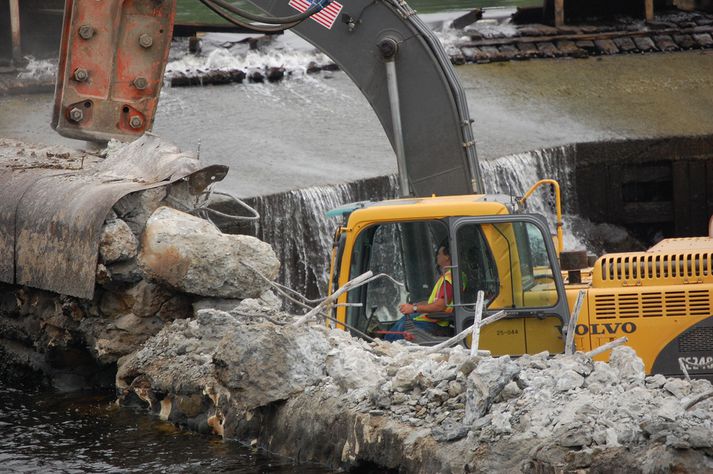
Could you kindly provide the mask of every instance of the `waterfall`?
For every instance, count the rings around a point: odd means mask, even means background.
[[[563,222],[564,246],[566,250],[578,249],[588,247],[575,226],[577,207],[577,197],[575,187],[575,165],[576,148],[572,145],[555,147],[515,154],[480,162],[481,170],[487,193],[494,194],[505,194],[513,196],[523,196],[538,180],[548,178],[556,180],[560,186],[563,211]],[[555,233],[556,212],[555,201],[551,186],[544,186],[527,201],[527,211],[545,216],[550,226],[550,230]]]
[[[253,235],[272,245],[279,259],[282,263],[278,280],[283,284],[311,298],[324,297],[327,285],[333,234],[337,226],[341,224],[340,218],[330,218],[325,215],[327,211],[348,203],[367,200],[380,200],[394,198],[398,182],[395,176],[383,176],[330,186],[318,186],[270,195],[256,197],[249,200],[262,217],[260,221],[253,229]]]
[[[398,180],[394,175],[373,178],[330,186],[318,186],[252,198],[248,202],[257,209],[262,218],[249,232],[271,244],[282,264],[279,278],[280,282],[311,298],[324,297],[327,285],[333,234],[340,221],[336,218],[326,218],[326,212],[347,203],[368,200],[379,200],[395,198]],[[623,228],[607,224],[595,224],[577,214],[578,210],[575,180],[576,146],[561,146],[512,155],[481,162],[481,168],[487,192],[521,196],[539,179],[550,178],[559,181],[562,196],[565,250],[586,249],[600,254],[619,245],[622,249],[642,248]],[[545,186],[527,201],[528,211],[545,216],[553,235],[555,230],[554,197],[550,186]]]

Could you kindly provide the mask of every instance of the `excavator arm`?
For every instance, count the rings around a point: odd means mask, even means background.
[[[247,0],[270,17],[293,18],[308,9],[306,19],[295,22],[292,30],[332,58],[356,84],[374,109],[397,155],[402,195],[424,196],[478,193],[483,192],[468,109],[464,93],[447,56],[438,40],[406,3],[396,0],[345,0],[319,3],[315,0]],[[152,127],[169,48],[175,10],[175,0],[66,0],[65,19],[52,125],[61,135],[85,140],[134,139]]]

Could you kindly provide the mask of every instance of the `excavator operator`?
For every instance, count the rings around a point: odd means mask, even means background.
[[[452,265],[448,241],[444,240],[439,246],[436,255],[436,263],[441,274],[434,286],[427,302],[407,303],[400,305],[399,310],[404,316],[396,322],[385,336],[385,340],[392,341],[403,339],[407,320],[411,319],[416,327],[427,331],[436,336],[448,335],[449,329],[449,316],[452,311],[453,293],[451,266]],[[437,312],[440,317],[436,317]]]

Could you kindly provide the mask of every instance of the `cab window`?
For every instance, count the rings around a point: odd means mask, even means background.
[[[349,293],[348,299],[349,303],[361,303],[361,307],[350,306],[347,310],[347,323],[364,332],[371,333],[378,329],[387,329],[402,316],[398,311],[400,303],[427,300],[438,275],[434,256],[439,245],[448,235],[446,223],[437,220],[431,221],[388,223],[374,225],[362,231],[356,241],[352,255],[350,279],[370,270],[375,274],[384,273],[404,284],[401,286],[386,278],[377,279]]]
[[[558,301],[557,290],[552,265],[548,257],[545,237],[539,227],[529,222],[506,222],[493,224],[465,223],[456,230],[459,268],[466,274],[471,291],[464,291],[463,303],[473,302],[478,289],[484,291],[488,309],[523,308],[547,308],[556,305]]]
[[[500,286],[497,269],[491,251],[484,237],[480,225],[464,225],[457,230],[458,266],[458,274],[461,280],[460,285],[463,289],[461,303],[466,304],[474,304],[479,290],[484,292],[486,303],[491,301],[498,295]]]

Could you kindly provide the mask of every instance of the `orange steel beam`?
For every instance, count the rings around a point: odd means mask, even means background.
[[[104,141],[114,138],[124,140],[136,138],[152,128],[171,41],[175,15],[176,0],[65,0],[65,13],[61,40],[59,65],[52,125],[58,133],[67,137],[92,141]]]

